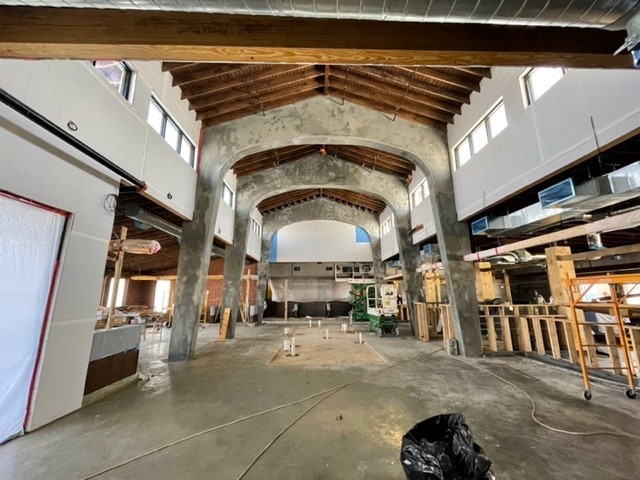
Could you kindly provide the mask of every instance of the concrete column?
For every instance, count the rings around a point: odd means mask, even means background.
[[[250,207],[243,196],[241,191],[236,191],[236,204],[234,216],[234,230],[233,245],[227,247],[225,256],[223,282],[223,296],[221,304],[221,312],[224,312],[226,308],[230,308],[231,312],[230,321],[228,326],[226,338],[233,338],[235,334],[235,329],[239,308],[240,298],[242,290],[242,279],[243,269],[245,262],[247,239],[247,234],[250,218]]]
[[[378,228],[378,232],[367,232],[369,233],[371,245],[373,262],[373,266],[375,273],[375,279],[376,283],[384,283],[384,268],[383,263],[381,257],[381,241]]]
[[[258,325],[262,323],[264,315],[264,304],[266,297],[266,292],[268,281],[268,274],[270,253],[271,251],[273,234],[269,233],[266,236],[263,228],[263,237],[261,243],[261,259],[258,265],[257,272],[258,277],[256,289],[256,298],[257,320]]]
[[[428,178],[433,212],[435,221],[439,247],[445,275],[448,299],[450,305],[459,353],[464,356],[475,357],[482,356],[483,351],[478,312],[478,306],[475,290],[475,273],[473,263],[464,261],[464,255],[470,251],[470,243],[468,225],[464,222],[458,222],[455,204],[454,193],[448,158],[448,154],[444,151],[440,154],[447,158],[446,162],[440,161],[435,163]]]
[[[420,266],[420,252],[418,246],[414,245],[411,233],[411,221],[409,209],[395,212],[395,225],[399,251],[400,260],[402,265],[404,293],[404,300],[408,307],[408,315],[413,333],[415,326],[415,315],[413,305],[414,302],[424,302],[424,296],[421,273],[416,271]]]
[[[179,254],[173,317],[169,347],[169,362],[185,361],[194,357],[200,315],[210,262],[214,233],[214,229],[220,198],[220,191],[224,174],[222,166],[213,155],[207,155],[204,147],[196,188],[195,207],[192,221],[183,223],[183,231]]]

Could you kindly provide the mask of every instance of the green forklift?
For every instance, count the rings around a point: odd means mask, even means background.
[[[370,330],[376,332],[380,338],[385,334],[399,335],[398,320],[397,293],[397,287],[393,284],[372,284],[366,286],[366,296],[367,314],[370,326]]]

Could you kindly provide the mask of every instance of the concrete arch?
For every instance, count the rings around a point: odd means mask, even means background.
[[[280,165],[276,168],[259,171],[238,179],[236,190],[236,210],[246,208],[253,209],[258,203],[266,198],[288,191],[304,188],[340,188],[368,194],[384,200],[387,205],[395,211],[409,210],[409,199],[407,186],[400,178],[376,171],[368,171],[356,164],[337,158],[315,154]]]
[[[268,273],[268,268],[273,236],[280,229],[285,226],[304,221],[319,220],[331,220],[338,221],[361,227],[367,232],[370,238],[376,281],[382,280],[382,269],[379,222],[375,214],[367,212],[323,198],[317,198],[304,203],[287,207],[263,216],[261,248],[262,256],[258,266],[258,278],[256,292],[256,303],[258,311],[258,321],[262,320]]]
[[[225,257],[223,298],[220,308],[231,310],[230,327],[227,331],[228,338],[233,337],[239,308],[241,279],[246,250],[247,232],[253,208],[262,200],[270,196],[298,189],[318,187],[333,188],[346,188],[374,196],[384,201],[392,210],[395,216],[396,233],[401,261],[405,267],[406,274],[403,278],[405,295],[408,303],[422,300],[421,275],[415,271],[419,268],[419,250],[413,243],[409,234],[411,227],[408,190],[405,183],[395,176],[375,171],[369,173],[358,165],[341,159],[314,154],[282,165],[276,168],[259,171],[238,179],[236,191],[236,201],[234,217],[234,244],[228,248]]]
[[[213,228],[219,203],[219,193],[225,173],[237,161],[249,154],[294,144],[346,144],[372,147],[407,158],[425,173],[432,197],[432,205],[448,289],[448,294],[461,354],[474,356],[481,355],[482,351],[472,266],[464,262],[463,256],[470,248],[467,225],[457,221],[447,142],[444,132],[399,118],[393,121],[383,113],[349,103],[341,104],[334,99],[319,96],[290,105],[204,129],[193,221],[184,224],[179,263],[174,322],[169,357],[172,361],[186,360],[195,354],[195,337],[194,322],[198,317],[209,259],[208,251],[213,240]]]

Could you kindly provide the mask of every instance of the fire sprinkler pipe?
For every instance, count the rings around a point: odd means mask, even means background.
[[[538,236],[530,239],[524,240],[474,253],[468,254],[464,256],[464,261],[476,261],[492,257],[517,250],[524,249],[586,235],[619,230],[640,226],[640,208],[621,214],[608,217],[594,222],[576,226],[571,228]]]

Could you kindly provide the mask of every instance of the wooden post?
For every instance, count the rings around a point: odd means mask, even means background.
[[[610,359],[612,363],[614,374],[622,374],[621,364],[617,344],[617,338],[614,326],[604,326],[604,330],[605,334],[606,342],[609,345]],[[622,332],[621,335],[625,335],[625,332]]]
[[[478,262],[475,264],[476,280],[476,290],[477,300],[480,302],[487,302],[496,298],[495,292],[492,272],[490,271],[491,265],[489,262]]]
[[[204,296],[202,310],[202,319],[203,329],[206,322],[207,324],[208,308],[209,294],[209,290],[206,290]]]
[[[284,308],[284,320],[287,321],[288,319],[288,279],[285,279],[285,286],[284,295],[285,299]]]
[[[219,337],[219,341],[224,341],[226,338],[227,331],[231,313],[231,311],[228,307],[224,311],[223,316],[220,327]]]
[[[498,350],[497,345],[497,338],[494,319],[492,316],[487,316],[486,321],[486,325],[488,334],[489,350],[495,352]]]
[[[570,260],[559,260],[558,257],[562,255],[570,255],[571,251],[570,247],[550,247],[545,249],[545,254],[547,258],[547,271],[551,294],[555,304],[561,305],[558,313],[565,314],[570,321],[574,322],[572,309],[563,305],[568,305],[571,301],[571,294],[566,284],[566,279],[571,278],[576,278],[574,263]],[[577,341],[572,334],[567,334],[567,328],[565,328],[565,336],[567,339],[567,343],[566,347],[569,352],[569,357],[572,362],[577,361]],[[595,347],[587,347],[592,366],[597,367],[597,360]],[[593,335],[588,335],[591,331],[589,327],[581,329],[584,335],[588,344],[593,344]],[[576,314],[578,322],[585,322],[584,314],[581,310],[576,310]],[[573,344],[569,343],[573,339]]]
[[[528,320],[527,316],[522,316],[518,308],[519,318],[519,342],[521,343],[520,347],[523,351],[528,352],[532,351],[531,339]],[[533,307],[528,305],[527,310],[527,314],[532,316],[533,312]]]
[[[121,276],[124,258],[124,252],[122,248],[118,252],[115,268],[113,283],[113,289],[111,301],[109,306],[108,315],[106,326],[106,329],[110,329],[112,325],[112,322],[115,310],[119,283]],[[120,234],[120,240],[121,242],[125,240],[127,235],[127,227],[121,227]]]
[[[550,344],[552,355],[555,359],[561,359],[561,350],[560,346],[558,333],[557,328],[557,324],[553,318],[545,318],[549,335]]]
[[[437,274],[434,272],[426,272],[424,275],[424,285],[426,301],[428,303],[439,303],[438,290],[437,285],[439,281]]]
[[[500,319],[502,334],[502,338],[505,350],[510,352],[513,351],[513,343],[511,334],[509,317],[505,311],[506,307],[503,305],[499,307],[500,309]]]
[[[503,279],[506,299],[508,304],[512,305],[513,301],[510,283],[510,279],[509,274],[505,271],[503,274]]]
[[[631,338],[631,342],[633,349],[637,366],[640,367],[640,330],[636,327],[629,327],[631,328],[624,329],[628,331]]]

